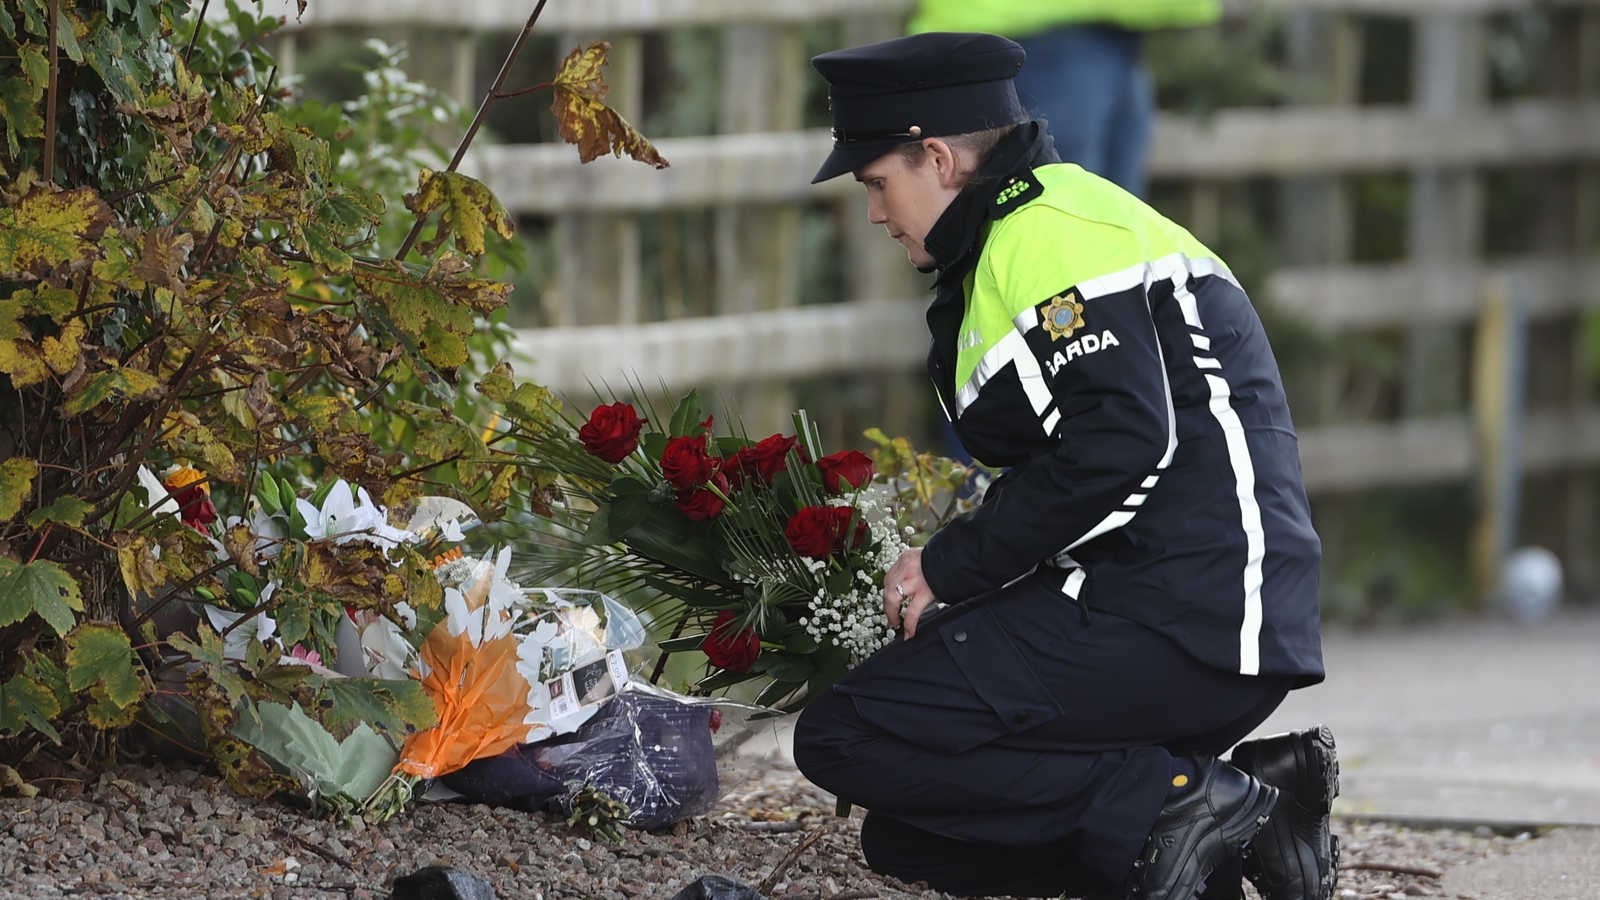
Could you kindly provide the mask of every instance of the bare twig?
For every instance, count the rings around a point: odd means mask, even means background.
[[[489,110],[499,98],[499,94],[515,62],[532,32],[535,24],[548,0],[539,0],[523,29],[508,53],[496,78],[480,105],[473,120],[445,171],[455,172],[485,119]],[[403,260],[410,251],[424,227],[428,217],[419,215],[395,256],[396,260]]]
[[[1340,862],[1340,868],[1344,870],[1357,870],[1378,871],[1417,876],[1435,879],[1441,878],[1444,873],[1442,871],[1420,867],[1395,864],[1362,862]]]
[[[649,680],[652,685],[659,684],[659,680],[664,673],[670,653],[663,651],[657,661]],[[689,617],[688,611],[685,611],[676,624],[668,640],[676,640],[681,634]]]
[[[318,845],[301,836],[292,833],[282,828],[273,828],[273,832],[298,844],[302,847],[320,856],[326,860],[347,868],[352,868],[349,860]]]
[[[204,20],[208,9],[210,0],[205,0],[203,2],[188,44],[184,52],[183,60],[186,66],[189,62],[192,54],[195,48],[200,31],[204,24]]]
[[[554,82],[546,82],[521,89],[515,91],[498,93],[494,95],[496,100],[512,98],[536,91],[552,87]]]
[[[769,895],[786,870],[806,851],[826,834],[831,831],[831,824],[824,824],[813,831],[783,858],[757,887],[757,892],[763,895]]]
[[[51,0],[48,9],[48,21],[47,25],[49,49],[49,66],[46,99],[44,143],[42,165],[43,180],[48,184],[53,182],[55,153],[56,129],[56,115],[59,62],[58,35],[59,0]]]
[[[742,827],[745,832],[778,834],[798,832],[804,829],[803,821],[797,820],[769,821],[753,821],[745,823]]]

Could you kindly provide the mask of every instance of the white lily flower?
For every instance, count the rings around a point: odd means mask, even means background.
[[[138,479],[147,494],[146,503],[154,516],[169,514],[175,515],[180,512],[180,508],[176,501],[168,496],[169,490],[149,469],[142,465],[138,468]]]
[[[360,633],[360,643],[364,663],[368,672],[374,677],[393,680],[403,680],[411,677],[409,670],[413,667],[415,651],[398,625],[384,617],[374,616],[372,621],[362,627]],[[411,622],[415,621],[413,612]]]
[[[313,539],[334,539],[337,544],[362,541],[387,549],[416,540],[416,536],[410,532],[388,525],[387,508],[376,506],[365,488],[357,488],[353,497],[349,483],[341,479],[335,483],[320,509],[304,499],[296,499],[296,506],[305,521],[308,536]]]
[[[276,633],[276,621],[264,613],[258,613],[226,635],[224,642],[224,656],[229,659],[244,660],[251,640],[256,639],[264,642]],[[221,634],[242,618],[245,614],[207,605],[204,610],[213,628]],[[269,601],[277,586],[275,582],[269,582],[261,591],[260,602]]]

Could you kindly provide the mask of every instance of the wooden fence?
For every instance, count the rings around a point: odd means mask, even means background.
[[[1204,241],[1216,236],[1219,193],[1226,185],[1270,179],[1287,211],[1279,237],[1281,266],[1257,290],[1258,298],[1328,333],[1399,332],[1403,358],[1397,419],[1302,425],[1300,438],[1307,485],[1314,493],[1471,478],[1497,450],[1484,444],[1483,418],[1519,422],[1521,465],[1529,471],[1578,471],[1600,461],[1600,405],[1594,405],[1581,328],[1556,329],[1575,385],[1563,405],[1522,415],[1520,379],[1498,407],[1473,409],[1464,395],[1440,402],[1439,371],[1473,361],[1484,341],[1471,333],[1496,285],[1505,285],[1534,326],[1600,307],[1600,96],[1600,3],[1545,3],[1568,17],[1577,73],[1570,88],[1501,103],[1488,97],[1486,22],[1532,4],[1507,0],[1240,0],[1235,13],[1284,16],[1288,66],[1321,89],[1319,104],[1219,110],[1204,117],[1160,114],[1149,159],[1151,177],[1188,191],[1186,224]],[[847,178],[812,187],[809,177],[830,146],[827,131],[800,129],[804,59],[797,30],[806,22],[837,20],[844,45],[899,35],[910,0],[551,0],[538,27],[572,42],[598,36],[613,41],[612,100],[633,118],[643,97],[641,33],[687,25],[716,27],[722,36],[718,135],[657,141],[671,168],[661,172],[615,158],[580,167],[570,147],[545,144],[483,146],[468,164],[516,214],[553,218],[557,261],[550,327],[520,331],[521,372],[563,391],[634,375],[673,387],[718,384],[742,391],[743,407],[780,423],[786,410],[785,380],[874,369],[915,371],[925,354],[924,300],[899,248],[866,222],[860,188]],[[710,208],[716,276],[714,315],[642,323],[639,212]],[[1485,170],[1557,165],[1573,172],[1563,240],[1512,258],[1482,259]],[[412,22],[455,36],[520,28],[529,3],[504,0],[313,0],[302,27]],[[1351,262],[1351,175],[1401,172],[1409,190],[1404,259],[1376,265]],[[849,278],[844,304],[798,306],[796,239],[803,204],[842,207]],[[1400,105],[1360,105],[1362,22],[1368,16],[1405,17],[1411,30],[1410,101]],[[1565,552],[1580,578],[1589,577],[1591,499]],[[1512,509],[1490,509],[1489,543],[1502,548],[1515,531]],[[472,42],[460,40],[458,72],[472,72]],[[470,79],[455,88],[467,100]]]

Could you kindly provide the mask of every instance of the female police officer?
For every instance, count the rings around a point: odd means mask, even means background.
[[[1111,183],[1057,160],[1045,123],[1027,120],[1011,83],[1025,56],[1017,44],[989,34],[924,34],[814,58],[829,83],[836,146],[815,181],[852,172],[867,188],[871,218],[903,244],[915,266],[938,273],[927,320],[934,340],[928,363],[940,403],[966,448],[983,463],[1010,467],[977,508],[901,558],[885,578],[885,615],[904,635],[811,702],[797,724],[795,758],[811,781],[867,809],[862,846],[873,869],[959,894],[1080,895],[1178,900],[1239,896],[1241,866],[1269,900],[1328,900],[1337,860],[1326,817],[1338,784],[1331,737],[1319,728],[1241,745],[1229,765],[1214,758],[1259,725],[1291,689],[1322,680],[1317,594],[1319,542],[1310,525],[1295,440],[1276,364],[1252,306],[1224,264],[1190,235]]]

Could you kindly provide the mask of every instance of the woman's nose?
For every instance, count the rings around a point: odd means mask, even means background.
[[[879,203],[869,200],[868,209],[869,223],[876,225],[886,224],[888,220],[887,214],[883,206]]]

